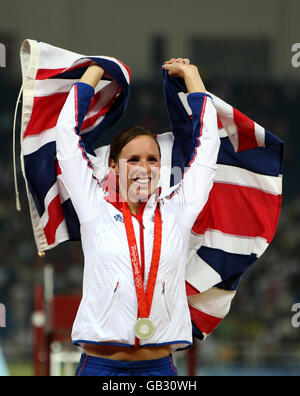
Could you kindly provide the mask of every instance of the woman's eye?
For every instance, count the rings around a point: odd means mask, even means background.
[[[127,161],[130,162],[138,162],[139,161],[138,158],[131,158]]]
[[[148,161],[153,162],[157,162],[157,158],[153,157],[152,157],[148,159],[150,160]]]

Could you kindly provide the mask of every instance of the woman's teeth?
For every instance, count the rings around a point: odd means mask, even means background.
[[[136,181],[137,183],[145,185],[149,183],[150,181],[150,179],[149,178],[145,179],[141,179],[137,178],[139,179],[135,179],[135,183]]]

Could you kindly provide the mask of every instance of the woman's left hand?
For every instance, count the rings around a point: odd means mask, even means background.
[[[190,60],[187,58],[173,58],[168,61],[166,61],[162,67],[164,68],[162,69],[168,70],[168,74],[173,77],[179,77],[184,78],[185,73],[189,70],[193,69],[197,69],[197,67],[193,65],[190,64]]]
[[[162,68],[168,71],[168,73],[171,77],[175,77],[184,78],[186,86],[189,93],[198,92],[206,92],[205,87],[199,73],[197,66],[190,64],[190,60],[187,58],[173,58],[163,64]]]

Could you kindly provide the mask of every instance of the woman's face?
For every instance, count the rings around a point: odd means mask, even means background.
[[[160,176],[160,166],[161,166],[159,150],[157,144],[154,139],[148,136],[142,135],[136,137],[124,146],[120,154],[118,163],[116,163],[112,160],[110,165],[119,177],[119,186],[122,196],[131,202],[135,202],[147,200],[149,196],[153,193],[158,183]]]

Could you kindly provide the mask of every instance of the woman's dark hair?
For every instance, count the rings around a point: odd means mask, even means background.
[[[156,143],[158,147],[160,157],[161,155],[160,147],[155,137],[150,130],[141,126],[137,125],[138,126],[131,127],[124,130],[117,135],[115,137],[112,142],[110,146],[110,151],[109,162],[112,158],[113,161],[117,162],[119,158],[121,152],[124,146],[136,137],[142,135],[151,137]]]

